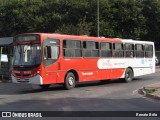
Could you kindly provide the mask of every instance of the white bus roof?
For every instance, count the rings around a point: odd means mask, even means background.
[[[148,41],[142,41],[130,39],[122,39],[121,38],[122,42],[127,43],[141,43],[141,44],[145,43],[154,44],[154,42]]]

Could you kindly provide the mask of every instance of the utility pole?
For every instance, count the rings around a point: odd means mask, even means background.
[[[97,0],[97,37],[99,37],[99,0]]]

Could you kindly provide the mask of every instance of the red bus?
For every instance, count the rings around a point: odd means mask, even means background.
[[[116,39],[112,38],[105,38],[84,36],[64,35],[58,34],[36,33],[29,33],[25,34],[21,34],[14,37],[14,55],[12,75],[12,83],[23,83],[36,84],[40,85],[43,89],[47,89],[52,84],[63,84],[66,89],[70,89],[74,88],[77,82],[93,81],[100,80],[108,80],[112,79],[123,78],[126,82],[130,82],[133,77],[153,73],[155,72],[155,58],[154,43],[152,42],[140,41]]]

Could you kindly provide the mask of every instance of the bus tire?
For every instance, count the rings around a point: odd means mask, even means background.
[[[65,76],[64,88],[68,90],[70,90],[74,88],[76,84],[75,76],[72,72],[68,72],[70,73],[67,73],[66,78]]]
[[[50,84],[43,84],[45,85],[40,85],[41,89],[44,90],[48,90],[50,86]]]
[[[125,74],[124,81],[127,82],[131,82],[133,78],[133,73],[132,69],[128,68],[127,68],[125,72]]]

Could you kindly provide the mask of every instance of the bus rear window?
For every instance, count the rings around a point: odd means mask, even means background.
[[[39,41],[40,40],[40,36],[38,35],[23,35],[15,37],[15,41],[18,42],[22,42],[35,41]]]

